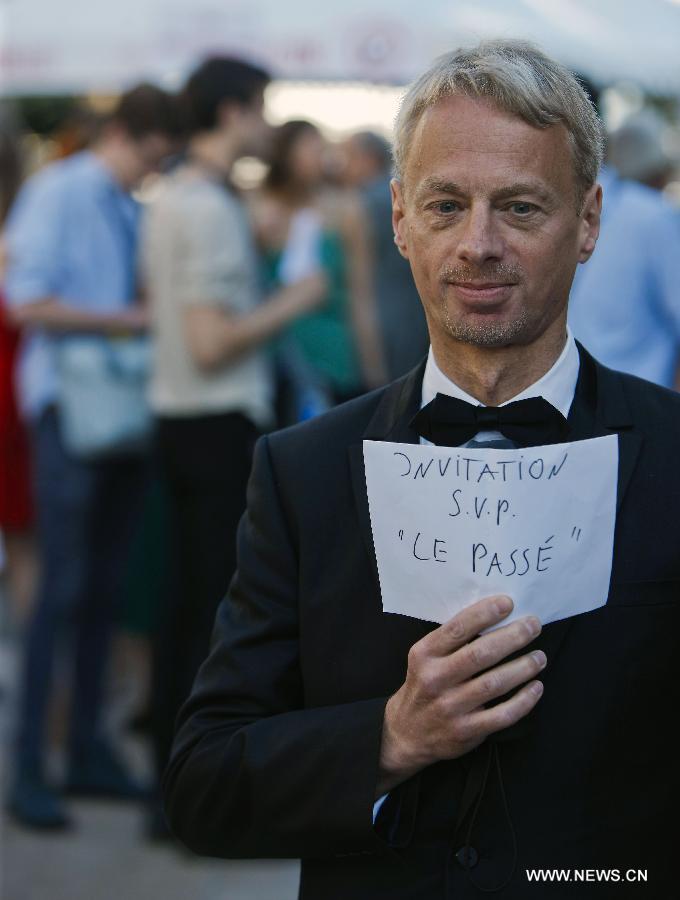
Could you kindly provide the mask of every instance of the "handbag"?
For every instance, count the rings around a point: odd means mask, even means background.
[[[57,344],[57,368],[58,380],[57,403],[61,435],[67,450],[75,456],[89,460],[105,459],[122,455],[140,455],[149,448],[153,421],[147,398],[147,385],[150,368],[150,345],[147,338],[141,336],[116,338],[88,335],[63,337]]]

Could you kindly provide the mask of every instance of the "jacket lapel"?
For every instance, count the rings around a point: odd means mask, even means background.
[[[381,440],[399,443],[418,443],[419,435],[409,427],[409,423],[420,407],[423,374],[425,370],[426,358],[407,375],[388,386],[364,434],[364,440]],[[363,452],[363,442],[349,446],[349,459],[351,476],[360,529],[377,583],[379,585],[379,578],[373,540],[366,485]]]
[[[570,427],[569,440],[580,440],[617,433],[619,438],[619,457],[617,499],[617,512],[621,506],[637,461],[642,442],[641,436],[635,432],[620,373],[609,369],[597,363],[589,353],[577,342],[580,356],[580,368],[575,397],[568,419]]]

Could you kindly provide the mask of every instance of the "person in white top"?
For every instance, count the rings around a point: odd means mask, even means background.
[[[154,358],[150,398],[156,415],[159,470],[167,499],[170,546],[167,589],[160,613],[153,668],[152,717],[157,777],[167,762],[176,712],[188,693],[199,664],[207,652],[215,611],[235,568],[236,527],[245,505],[245,492],[253,445],[259,434],[273,425],[273,384],[264,345],[278,331],[322,301],[326,277],[311,267],[272,296],[261,298],[252,236],[242,202],[229,177],[237,157],[264,149],[269,131],[263,118],[263,92],[269,77],[262,69],[238,60],[216,57],[203,62],[190,76],[181,98],[190,134],[186,159],[166,178],[146,217],[142,253],[146,286],[151,308]],[[153,803],[149,825],[152,836],[161,837],[166,831],[160,805]]]

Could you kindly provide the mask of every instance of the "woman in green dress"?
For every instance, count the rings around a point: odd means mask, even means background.
[[[278,352],[285,360],[289,378],[297,383],[298,408],[290,418],[304,418],[316,409],[303,408],[309,387],[323,395],[328,405],[341,402],[386,381],[376,323],[374,299],[371,289],[370,260],[366,229],[358,199],[354,194],[329,187],[324,180],[325,142],[318,129],[309,122],[297,120],[286,123],[275,132],[270,168],[260,191],[253,197],[252,210],[255,229],[262,253],[265,276],[271,288],[285,284],[321,268],[326,276],[329,286],[325,300],[319,308],[293,322],[278,342]]]

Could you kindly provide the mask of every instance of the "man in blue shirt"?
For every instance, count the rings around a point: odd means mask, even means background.
[[[600,234],[597,250],[587,264],[578,267],[570,295],[569,322],[575,335],[604,365],[638,376],[667,387],[674,387],[680,356],[680,215],[657,191],[640,184],[620,178],[612,168],[604,167],[599,175],[604,197]]]
[[[8,807],[18,820],[32,827],[57,828],[70,824],[59,795],[45,776],[46,727],[55,652],[67,622],[73,625],[71,717],[66,787],[74,793],[134,797],[140,791],[101,734],[101,696],[117,602],[117,588],[144,481],[144,464],[136,457],[93,463],[76,457],[65,448],[59,428],[59,383],[55,357],[60,338],[67,333],[119,334],[139,331],[146,327],[146,311],[137,303],[136,256],[139,208],[129,192],[171,152],[176,115],[171,98],[158,88],[144,84],[124,94],[90,150],[51,164],[26,182],[9,215],[6,237],[8,263],[5,288],[12,319],[24,329],[25,339],[18,375],[20,405],[31,427],[41,573],[32,616],[27,628],[21,699],[18,716],[17,759]]]

